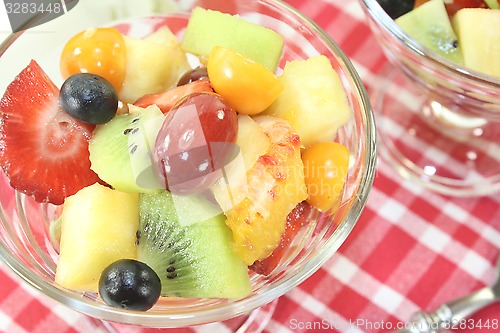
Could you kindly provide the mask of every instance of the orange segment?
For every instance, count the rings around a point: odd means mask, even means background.
[[[256,118],[256,120],[270,138],[272,143],[266,154],[260,156],[254,166],[247,171],[248,192],[245,198],[226,213],[227,217],[226,223],[231,229],[233,233],[235,253],[248,265],[252,265],[257,260],[263,259],[270,255],[278,245],[285,228],[286,218],[290,211],[300,202],[306,199],[307,195],[304,180],[303,164],[300,155],[300,139],[292,130],[288,122],[274,117],[266,116]]]

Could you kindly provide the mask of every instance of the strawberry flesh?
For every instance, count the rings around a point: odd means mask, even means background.
[[[7,176],[12,187],[21,192],[34,197],[37,202],[47,202],[58,205],[63,203],[65,198],[75,193],[82,188],[99,181],[98,176],[90,168],[88,145],[94,126],[80,122],[70,116],[60,109],[58,100],[59,90],[37,63],[33,59],[28,66],[20,73],[8,87],[0,102],[0,166]]]
[[[449,16],[451,18],[455,15],[457,11],[463,8],[488,8],[487,4],[482,0],[455,0],[449,3],[445,2],[446,9]]]
[[[154,94],[149,94],[142,97],[137,100],[133,105],[140,107],[145,108],[151,105],[156,104],[160,109],[163,113],[167,113],[171,108],[187,95],[197,92],[214,92],[208,80],[199,80],[187,84],[170,89],[160,93]]]
[[[313,211],[312,207],[305,201],[300,203],[289,213],[287,217],[285,230],[281,237],[280,243],[266,259],[255,261],[250,268],[252,270],[256,273],[266,276],[270,274],[279,264],[285,252],[289,247],[294,238],[300,230],[309,224],[310,218]]]

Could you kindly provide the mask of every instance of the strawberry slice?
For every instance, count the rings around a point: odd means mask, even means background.
[[[250,267],[255,273],[267,276],[277,267],[284,254],[299,231],[308,224],[312,213],[314,209],[305,201],[298,204],[287,216],[285,230],[281,237],[279,245],[274,249],[270,256],[262,260],[255,261]]]
[[[450,18],[453,18],[457,11],[463,8],[488,8],[487,4],[482,0],[455,0],[451,2],[445,2],[445,7],[446,5],[447,12]]]
[[[170,89],[160,93],[154,94],[149,94],[144,96],[140,98],[135,102],[133,104],[140,107],[145,108],[153,104],[157,105],[163,113],[167,113],[174,105],[184,97],[192,93],[199,92],[214,92],[208,80],[198,80],[187,84]]]
[[[8,87],[0,102],[0,166],[8,177],[12,187],[21,192],[34,197],[37,202],[48,202],[58,205],[63,203],[66,197],[75,193],[82,188],[92,184],[100,179],[90,168],[88,145],[94,126],[82,123],[71,117],[60,109],[58,99],[59,90],[37,63],[33,59],[28,66],[20,73]]]
[[[451,19],[455,15],[457,11],[463,8],[488,8],[488,6],[484,0],[453,0],[451,1],[445,1],[445,4],[448,15]],[[415,8],[429,1],[430,0],[416,0],[414,5],[414,9]]]

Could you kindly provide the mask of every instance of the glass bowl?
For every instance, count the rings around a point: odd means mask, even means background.
[[[12,190],[5,176],[0,173],[0,257],[20,278],[46,295],[84,314],[107,321],[155,327],[180,327],[222,321],[247,313],[276,299],[309,277],[336,252],[354,227],[363,209],[374,178],[376,157],[375,126],[367,94],[359,77],[351,63],[334,41],[314,23],[297,11],[281,1],[267,0],[255,1],[239,0],[207,1],[167,1],[141,2],[140,10],[136,10],[137,2],[119,1],[109,1],[104,5],[98,2],[82,1],[71,11],[55,20],[22,33],[10,35],[0,46],[0,71],[2,75],[0,86],[2,91],[21,69],[25,67],[33,57],[57,84],[61,83],[57,60],[63,45],[70,37],[87,27],[119,25],[122,29],[127,24],[127,31],[136,36],[147,35],[158,22],[166,22],[174,33],[181,35],[189,17],[190,10],[196,6],[228,12],[276,30],[284,36],[285,44],[280,67],[288,60],[301,59],[320,54],[327,56],[341,78],[353,115],[348,123],[340,129],[337,140],[347,146],[351,152],[351,161],[343,196],[336,213],[312,213],[310,227],[303,230],[278,267],[270,276],[266,277],[250,273],[253,292],[247,297],[239,300],[162,298],[152,309],[146,312],[127,311],[107,306],[96,294],[75,292],[62,288],[53,282],[58,257],[49,240],[49,224],[58,208],[49,204],[38,204],[32,199]]]
[[[465,196],[486,195],[500,191],[500,79],[477,72],[458,65],[433,52],[408,36],[382,8],[376,0],[359,0],[370,26],[389,62],[381,76],[386,79],[376,84],[370,94],[377,119],[381,156],[397,169],[401,175],[418,183],[443,194],[455,196]]]

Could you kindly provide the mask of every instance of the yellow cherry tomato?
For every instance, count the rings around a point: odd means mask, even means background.
[[[215,92],[219,93],[239,114],[254,115],[263,111],[272,104],[272,103],[283,90],[283,85],[273,72],[263,66],[244,56],[229,49],[215,45],[210,52],[207,64],[208,77]]]
[[[117,91],[121,89],[125,76],[126,50],[125,42],[123,37],[119,31],[113,28],[89,28],[79,33],[70,39],[66,44],[62,52],[60,60],[60,68],[62,76],[65,78],[77,73],[89,73],[96,74],[105,78],[114,86]]]
[[[308,197],[307,201],[310,205],[323,212],[329,210],[336,204],[340,197],[345,184],[348,170],[349,160],[349,151],[347,147],[341,144],[333,142],[322,142],[313,145],[305,149],[302,154],[302,160],[304,165],[305,181],[308,193]]]

